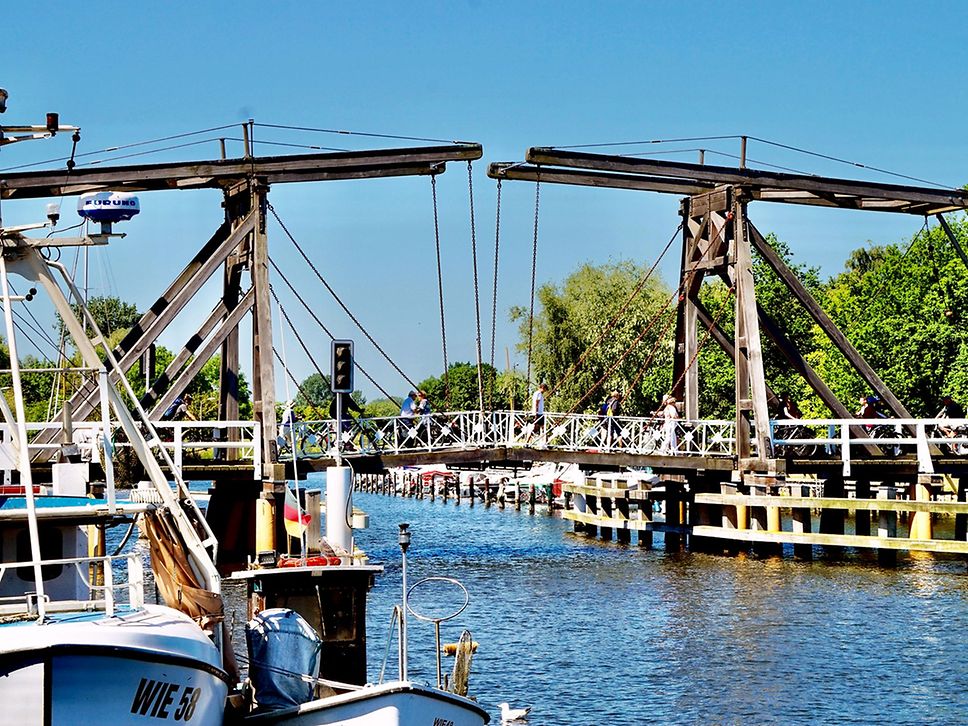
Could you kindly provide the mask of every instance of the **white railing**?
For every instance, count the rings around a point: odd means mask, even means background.
[[[162,421],[153,423],[162,440],[148,442],[152,446],[159,445],[168,451],[180,474],[186,455],[209,451],[213,461],[227,461],[229,451],[236,451],[235,461],[252,463],[254,479],[262,479],[262,442],[261,427],[254,421]],[[72,442],[82,460],[103,464],[103,427],[101,421],[77,421],[72,424],[73,431]],[[36,437],[36,432],[51,431],[59,434],[63,426],[58,422],[27,423],[28,437],[34,439],[28,445],[30,455],[42,454],[41,458],[55,458],[65,445],[55,437]],[[9,427],[0,423],[0,469],[16,469],[16,458],[13,452]],[[131,445],[125,441],[117,441],[116,436],[121,430],[115,422],[110,433],[114,447],[123,448]],[[236,436],[230,436],[229,431],[237,432]],[[49,453],[49,457],[43,456],[44,452]]]
[[[80,579],[88,589],[92,596],[96,593],[103,593],[105,613],[110,617],[114,615],[118,601],[115,590],[128,590],[128,604],[133,610],[142,607],[144,603],[144,573],[141,553],[133,552],[123,555],[71,558],[43,559],[38,562],[31,561],[7,562],[0,564],[0,582],[8,571],[20,568],[31,568],[38,564],[44,567],[70,565],[74,566]],[[32,592],[24,596],[8,596],[0,599],[0,601],[13,602],[24,601],[25,610],[30,614],[36,609],[31,598]],[[84,572],[92,565],[100,565],[104,584],[95,584],[90,581],[89,573]],[[113,564],[124,561],[127,566],[127,576],[122,582],[115,582]],[[53,601],[47,599],[44,604],[50,605]]]
[[[336,437],[336,422],[329,420],[296,422],[295,429],[297,457],[328,457],[334,455],[338,441],[340,454],[347,457],[377,454],[390,454],[501,447],[529,447],[573,451],[612,453],[731,457],[735,448],[733,422],[720,420],[676,421],[668,431],[662,419],[629,417],[602,418],[594,415],[550,413],[545,414],[540,426],[529,413],[505,411],[484,412],[464,411],[413,417],[357,418],[343,422],[343,431]],[[277,441],[281,459],[292,458],[289,429],[282,426]]]
[[[935,473],[933,457],[940,455],[957,456],[968,456],[968,419],[885,419],[807,419],[771,421],[771,439],[778,454],[791,447],[794,451],[808,458],[807,454],[837,457],[842,463],[844,476],[850,475],[851,460],[861,452],[868,457],[879,450],[881,455],[890,457],[909,456],[916,458],[919,473]]]

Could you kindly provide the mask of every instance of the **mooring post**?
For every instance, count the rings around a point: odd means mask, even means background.
[[[535,511],[536,503],[536,486],[533,482],[529,486],[529,514],[533,515]]]
[[[871,532],[871,511],[867,509],[855,509],[855,534],[859,536],[870,536]],[[858,500],[869,500],[871,497],[871,482],[867,479],[859,479],[855,481],[855,498]]]
[[[792,512],[792,531],[797,534],[808,534],[812,533],[811,507],[793,507]],[[813,560],[813,548],[811,544],[794,544],[794,559],[809,561]],[[807,484],[791,485],[791,494],[803,498],[812,496],[812,488]]]
[[[917,511],[912,513],[910,529],[910,539],[928,540],[933,539],[933,531],[932,514],[928,511]],[[915,501],[930,501],[932,497],[932,488],[941,477],[931,474],[919,474],[917,480],[912,486],[913,495],[911,499]]]
[[[846,510],[841,508],[825,507],[820,511],[819,529],[820,533],[843,535],[845,531]],[[845,498],[845,487],[843,475],[838,473],[831,473],[823,483],[823,498]],[[828,547],[829,552],[836,553],[842,553],[843,547]]]
[[[897,534],[897,512],[893,510],[879,510],[879,516],[878,537],[883,539],[896,538]],[[897,566],[897,551],[893,549],[878,548],[877,552],[878,562],[881,566],[890,567]],[[896,499],[896,487],[894,482],[882,482],[877,498],[891,501]]]
[[[959,541],[964,541],[968,540],[968,514],[956,514],[955,519],[955,539]],[[963,503],[968,501],[968,478],[958,475],[958,484],[957,501]]]

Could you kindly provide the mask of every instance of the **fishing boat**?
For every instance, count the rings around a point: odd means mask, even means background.
[[[57,214],[44,223],[0,228],[0,288],[10,365],[4,373],[12,392],[12,409],[6,396],[0,396],[0,433],[5,490],[0,499],[0,697],[4,723],[31,724],[127,723],[160,720],[204,724],[222,724],[230,676],[224,664],[220,581],[213,563],[217,545],[178,474],[173,488],[157,457],[175,471],[159,437],[126,380],[65,266],[49,252],[55,248],[107,244],[112,222],[126,217],[101,216],[101,234],[31,238],[24,232],[55,226]],[[29,303],[38,294],[46,294],[71,338],[83,364],[73,370],[100,403],[100,420],[78,425],[96,433],[87,444],[98,451],[79,452],[69,411],[54,426],[61,430],[61,445],[31,446],[23,392],[24,377],[32,373],[18,362],[15,307]],[[168,605],[145,604],[141,555],[106,554],[104,529],[142,518],[149,532],[157,587]],[[158,495],[158,504],[120,502],[115,493],[112,459],[115,443],[112,431],[136,453]],[[52,113],[45,127],[0,127],[2,140],[37,138],[78,129],[60,125]],[[136,210],[136,199],[122,195],[117,206],[93,204],[99,210]],[[103,464],[104,481],[92,480],[91,458]],[[35,485],[43,473],[53,479],[50,486]],[[17,284],[30,291],[17,295]]]

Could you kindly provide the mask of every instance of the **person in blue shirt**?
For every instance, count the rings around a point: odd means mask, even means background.
[[[415,403],[416,392],[411,389],[402,404],[397,423],[397,434],[398,446],[402,446],[410,441],[416,410],[416,401]]]

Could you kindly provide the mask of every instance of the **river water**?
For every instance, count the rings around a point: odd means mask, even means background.
[[[465,626],[481,645],[473,661],[470,689],[500,724],[496,703],[533,707],[529,724],[771,724],[776,723],[891,724],[968,723],[968,577],[964,561],[903,558],[897,570],[880,569],[872,560],[796,562],[791,559],[665,553],[661,534],[655,536],[655,550],[603,542],[572,533],[572,524],[556,517],[500,509],[357,493],[353,503],[370,514],[370,528],[357,534],[357,544],[386,569],[370,595],[368,615],[370,678],[376,680],[384,651],[390,609],[400,599],[401,574],[397,524],[408,521],[414,533],[407,566],[410,584],[427,575],[459,578],[471,595],[469,605],[459,617],[441,625],[444,642],[455,641]],[[411,678],[428,681],[436,680],[432,624],[410,620]],[[457,593],[429,583],[418,607],[436,604],[439,616]]]
[[[408,522],[414,534],[406,568],[410,585],[427,576],[457,577],[469,591],[470,601],[461,616],[441,624],[443,642],[455,642],[465,627],[481,645],[473,661],[469,690],[500,724],[498,703],[533,707],[528,724],[955,724],[968,723],[968,576],[963,560],[902,557],[897,569],[880,569],[872,558],[855,557],[848,561],[795,562],[791,557],[763,559],[665,552],[661,533],[652,550],[574,535],[571,524],[557,517],[498,508],[355,493],[354,505],[370,514],[370,528],[356,532],[356,543],[384,568],[368,600],[368,677],[376,682],[386,648],[390,612],[402,594],[398,523]],[[409,618],[410,678],[421,683],[436,681],[433,624]],[[456,587],[435,581],[415,589],[412,606],[430,616],[443,616],[464,602]],[[394,637],[386,677],[397,677]],[[323,480],[312,475],[305,487],[318,488]],[[442,669],[448,673],[453,660],[445,658]]]

